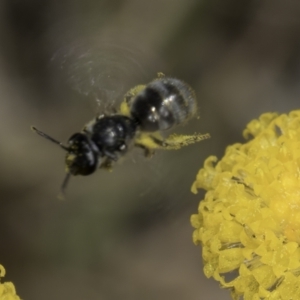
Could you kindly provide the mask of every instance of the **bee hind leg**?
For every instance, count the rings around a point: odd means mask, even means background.
[[[177,150],[185,146],[187,146],[206,139],[210,138],[210,134],[202,134],[194,133],[196,134],[188,135],[181,135],[173,134],[164,139],[160,136],[148,135],[142,138],[141,140],[141,144],[147,148],[152,149],[173,150]]]
[[[154,149],[149,148],[142,144],[136,143],[135,146],[143,150],[144,151],[144,155],[146,158],[150,158],[153,157],[153,156],[155,153]]]

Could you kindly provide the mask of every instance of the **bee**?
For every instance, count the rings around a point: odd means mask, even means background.
[[[70,177],[79,175],[86,176],[91,174],[100,168],[111,170],[115,162],[129,150],[130,146],[138,147],[143,149],[146,157],[151,157],[156,149],[172,150],[179,149],[184,146],[209,138],[209,134],[178,135],[173,134],[164,139],[161,132],[172,128],[177,125],[184,123],[196,114],[197,110],[197,104],[194,90],[187,84],[181,80],[169,77],[165,77],[162,73],[158,73],[158,77],[146,85],[139,85],[129,90],[125,95],[118,112],[109,115],[105,114],[101,114],[85,125],[82,131],[76,133],[71,136],[66,145],[34,127],[31,127],[34,132],[54,143],[58,145],[67,152],[65,159],[66,175],[61,187],[61,195],[63,198]]]

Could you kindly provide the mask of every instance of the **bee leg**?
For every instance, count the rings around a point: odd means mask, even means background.
[[[158,138],[152,135],[149,135],[149,136],[152,140],[158,147],[159,148],[164,148],[170,146],[166,141]]]
[[[175,134],[171,135],[165,139],[164,140],[156,137],[152,135],[149,135],[149,136],[154,144],[156,144],[156,148],[160,148],[166,150],[177,150],[183,147],[183,146],[187,146],[194,143],[202,141],[202,140],[210,138],[210,134],[198,134],[196,133],[192,135],[177,135]]]
[[[159,149],[168,150],[173,150],[181,148],[183,145],[181,141],[168,138],[166,139],[159,138],[155,136],[151,135],[149,135],[149,137],[155,145],[155,148]]]
[[[117,114],[118,111],[117,110],[114,106],[113,108],[112,106],[111,111],[113,115]]]
[[[144,152],[144,154],[146,158],[151,158],[155,153],[155,151],[154,150],[147,147],[141,144],[135,144],[135,146],[141,148]]]
[[[99,168],[107,170],[107,171],[111,172],[113,168],[113,161],[111,159],[107,158],[106,158],[102,164],[101,164]]]
[[[164,78],[167,76],[163,73],[161,72],[160,72],[157,73],[157,78],[161,78],[159,79]]]
[[[106,159],[110,159],[112,161],[117,161],[118,159],[118,155],[112,152],[107,151],[103,151],[104,155],[108,158]]]

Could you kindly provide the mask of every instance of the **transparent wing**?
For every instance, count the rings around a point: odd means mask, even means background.
[[[132,47],[105,42],[97,42],[94,40],[82,41],[67,45],[58,50],[53,56],[51,60],[51,64],[57,72],[54,77],[59,84],[66,85],[73,90],[79,93],[85,97],[93,99],[102,108],[113,107],[117,101],[121,101],[122,97],[127,90],[138,83],[143,81],[149,71],[149,67],[145,66],[146,57],[138,50]]]

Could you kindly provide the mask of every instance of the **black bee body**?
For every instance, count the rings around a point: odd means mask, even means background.
[[[81,133],[77,133],[70,138],[68,143],[70,150],[67,152],[66,159],[67,170],[73,175],[88,175],[96,171],[100,167],[105,165],[101,163],[108,164],[108,161],[117,161],[120,155],[124,154],[127,150],[129,145],[134,138],[137,128],[136,122],[128,117],[121,115],[113,115],[111,116],[100,116],[86,125]]]
[[[196,99],[194,92],[187,84],[180,80],[172,78],[160,77],[145,86],[138,86],[132,89],[126,94],[119,113],[107,116],[103,115],[96,118],[87,124],[80,133],[76,133],[69,139],[67,147],[49,136],[33,127],[31,128],[40,135],[60,145],[67,153],[65,160],[67,175],[62,187],[62,191],[66,186],[70,175],[88,175],[94,173],[99,167],[111,169],[111,163],[118,160],[121,155],[125,154],[131,144],[143,148],[148,155],[154,148],[169,149],[178,149],[183,146],[202,140],[208,136],[199,135],[183,136],[173,136],[169,139],[163,139],[159,134],[160,131],[166,130],[183,123],[195,114],[197,108]]]

